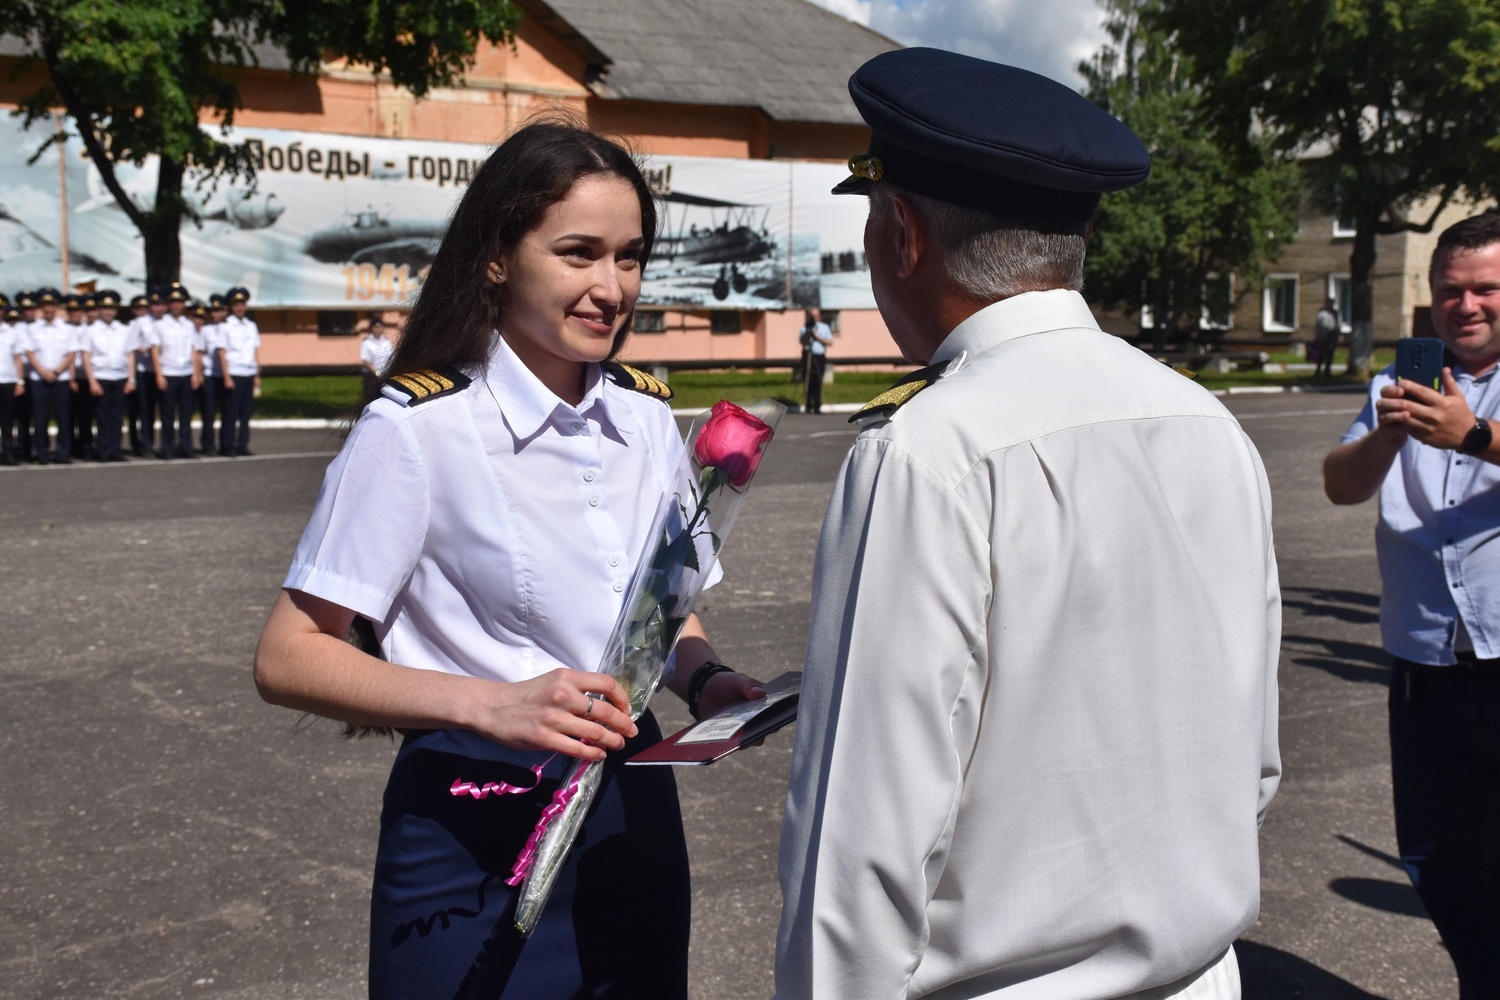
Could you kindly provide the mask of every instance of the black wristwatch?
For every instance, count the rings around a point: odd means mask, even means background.
[[[732,668],[722,663],[714,661],[707,661],[696,669],[690,679],[687,691],[687,704],[691,715],[694,720],[700,720],[699,707],[699,699],[708,680],[719,673],[732,672]]]
[[[1476,455],[1488,449],[1492,442],[1492,430],[1488,421],[1483,418],[1477,418],[1474,426],[1467,434],[1457,450],[1466,455]]]

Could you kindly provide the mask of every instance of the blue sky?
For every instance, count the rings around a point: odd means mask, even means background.
[[[1092,54],[1103,41],[1102,10],[1093,0],[812,0],[822,6],[868,26],[904,44],[942,48],[1023,67],[1078,88],[1083,82],[1074,70],[1077,63]]]

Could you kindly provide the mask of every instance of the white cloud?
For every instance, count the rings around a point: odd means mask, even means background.
[[[1083,83],[1076,71],[1077,64],[1094,53],[1104,41],[1103,12],[1094,0],[812,0],[822,6],[910,46],[927,46],[955,51],[1032,70],[1075,87]]]

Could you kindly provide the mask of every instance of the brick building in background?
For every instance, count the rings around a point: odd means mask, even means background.
[[[260,174],[269,186],[281,164],[276,135],[300,139],[299,158],[317,148],[320,165],[336,160],[343,137],[413,143],[494,144],[536,114],[561,111],[595,130],[618,137],[652,163],[669,157],[714,158],[725,177],[754,160],[785,164],[789,179],[801,163],[830,170],[867,146],[868,132],[849,101],[846,80],[857,66],[896,43],[804,0],[520,0],[524,18],[510,47],[483,43],[461,86],[436,90],[420,100],[363,70],[327,62],[316,75],[294,74],[278,50],[261,48],[259,66],[246,71],[235,129],[260,134],[272,157]],[[644,363],[675,360],[724,361],[796,357],[803,305],[817,304],[815,292],[792,288],[793,221],[770,217],[766,207],[755,224],[767,235],[779,225],[789,235],[770,252],[786,254],[786,295],[769,294],[767,308],[758,308],[736,265],[707,257],[736,288],[730,304],[716,309],[712,300],[642,309],[626,357]],[[398,306],[408,273],[397,284],[373,264],[368,282],[352,247],[348,264],[350,301],[272,301],[260,293],[252,304],[265,337],[262,357],[267,366],[348,368],[357,362],[357,339],[347,334],[357,313]],[[832,357],[894,357],[898,353],[871,302],[837,311]],[[674,203],[684,238],[665,247],[687,253],[689,238],[713,229],[707,213],[744,210],[735,200],[680,194]],[[822,269],[858,282],[863,263],[856,231],[822,253]],[[70,229],[80,241],[90,225],[119,211],[76,190],[66,190]],[[88,273],[78,250],[71,284],[131,289],[133,262]],[[56,190],[59,167],[50,150],[26,175],[36,191]],[[272,205],[267,232],[284,231],[297,213],[271,201],[263,196],[260,208]],[[34,83],[0,76],[0,104],[13,105]],[[22,51],[14,39],[0,40],[0,71],[9,71]],[[41,245],[57,242],[46,220],[34,216],[26,228]],[[255,238],[246,225],[222,230],[224,245]],[[184,279],[196,295],[219,289],[194,287],[189,247],[184,243]],[[419,181],[421,156],[390,155],[387,166],[411,159],[408,176]],[[68,177],[91,168],[70,146]],[[4,253],[0,249],[0,285],[12,284]],[[216,229],[187,232],[183,236],[213,242]],[[357,199],[345,206],[354,226],[360,226]],[[701,176],[713,176],[716,163],[694,162]],[[647,275],[672,265],[659,255]],[[364,210],[379,224],[382,206]],[[254,269],[243,282],[256,290]]]

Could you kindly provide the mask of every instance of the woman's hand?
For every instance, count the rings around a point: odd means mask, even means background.
[[[472,729],[514,749],[550,751],[590,760],[603,761],[607,750],[618,750],[639,731],[629,715],[629,701],[619,682],[610,675],[564,669],[557,669],[528,681],[490,684],[493,702],[477,705]]]
[[[699,717],[705,719],[732,704],[765,697],[765,691],[761,682],[745,674],[736,672],[722,672],[709,678],[703,687],[698,700]]]

